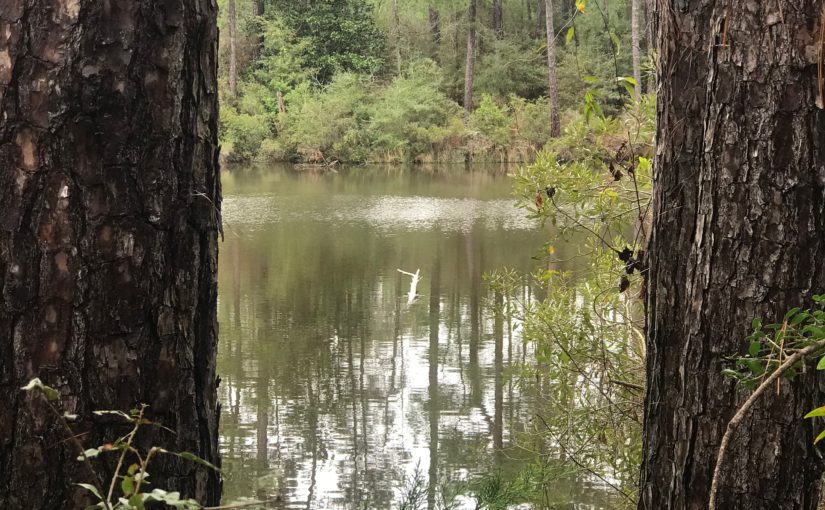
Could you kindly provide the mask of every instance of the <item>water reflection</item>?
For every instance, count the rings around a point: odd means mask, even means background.
[[[504,265],[528,273],[542,236],[508,198],[509,182],[484,170],[469,173],[462,168],[455,171],[419,172],[363,168],[332,176],[278,170],[230,172],[224,175],[224,218],[227,236],[221,250],[219,318],[221,325],[219,364],[222,402],[221,445],[225,469],[225,500],[247,497],[267,498],[281,491],[283,508],[391,508],[403,481],[418,468],[428,479],[427,508],[436,508],[436,484],[493,468],[519,465],[519,453],[512,450],[515,432],[527,428],[532,415],[531,404],[508,376],[508,369],[531,355],[520,339],[500,294],[489,295],[481,274]],[[554,488],[556,508],[604,508],[600,493],[579,482]],[[397,271],[423,272],[417,300],[407,305],[410,278]],[[523,283],[524,300],[533,292],[526,277]]]

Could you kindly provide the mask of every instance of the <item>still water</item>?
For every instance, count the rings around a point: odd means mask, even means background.
[[[508,178],[500,171],[459,167],[430,170],[394,168],[360,168],[326,174],[279,167],[223,172],[225,241],[221,247],[219,278],[221,441],[225,480],[225,502],[241,497],[267,498],[279,493],[282,499],[274,508],[335,509],[394,508],[402,488],[414,474],[434,487],[496,469],[511,470],[526,462],[527,454],[513,446],[520,433],[530,427],[533,405],[511,375],[532,352],[521,342],[517,320],[493,312],[495,300],[482,275],[505,266],[527,275],[546,236],[513,205]],[[586,480],[570,479],[552,488],[554,508],[608,508],[603,492]],[[408,298],[412,278],[397,270],[421,274],[413,301]],[[535,299],[529,278],[524,277],[521,300]],[[436,493],[430,490],[426,507],[436,508]]]

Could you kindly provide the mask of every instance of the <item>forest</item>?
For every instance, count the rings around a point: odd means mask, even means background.
[[[825,3],[821,0],[761,2],[600,0],[0,0],[0,399],[0,508],[29,510],[286,509],[501,510],[532,509],[816,510],[823,507],[825,416],[825,149]]]
[[[223,3],[219,22],[223,35],[220,50],[222,151],[228,161],[289,161],[315,164],[346,163],[462,162],[466,159],[491,162],[525,162],[560,130],[547,116],[563,117],[564,125],[582,121],[586,108],[608,115],[617,115],[631,96],[651,87],[651,58],[645,46],[647,25],[640,1],[636,1],[637,24],[631,24],[631,2],[622,1],[587,4],[584,0],[506,2],[441,2],[344,0],[312,3],[229,0]],[[548,75],[547,43],[552,39],[554,50],[552,70]],[[553,81],[554,97],[548,98],[548,78]]]

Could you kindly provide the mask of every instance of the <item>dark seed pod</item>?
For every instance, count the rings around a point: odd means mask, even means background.
[[[620,293],[624,293],[629,287],[630,286],[630,282],[627,276],[622,276],[620,282],[619,287]]]

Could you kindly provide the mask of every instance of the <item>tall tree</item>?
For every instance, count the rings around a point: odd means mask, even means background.
[[[497,39],[501,39],[504,37],[503,14],[503,0],[493,0],[492,5],[492,22],[493,30]]]
[[[237,92],[237,23],[236,4],[235,0],[228,0],[228,12],[229,46],[229,72],[228,80],[230,93],[234,96]]]
[[[477,0],[469,0],[468,4],[468,27],[466,57],[465,69],[464,94],[463,106],[466,114],[469,115],[473,108],[473,89],[476,42],[476,22]]]
[[[560,119],[558,99],[558,88],[556,72],[555,37],[553,18],[553,5],[552,0],[545,0],[545,20],[547,43],[548,83],[548,91],[550,123],[550,135],[556,137],[560,135]]]
[[[706,509],[714,464],[726,424],[748,395],[721,374],[728,358],[747,350],[746,338],[753,316],[780,323],[784,310],[807,303],[812,294],[825,292],[821,253],[825,250],[825,213],[823,205],[825,117],[816,104],[820,100],[817,51],[820,41],[822,1],[804,0],[781,13],[779,4],[763,4],[755,10],[750,3],[690,2],[676,8],[659,3],[658,65],[657,136],[659,143],[654,168],[653,229],[649,249],[647,317],[647,384],[640,509]],[[816,509],[823,464],[813,441],[816,432],[801,416],[824,401],[812,369],[791,382],[784,381],[770,398],[750,411],[735,433],[722,468],[717,509]],[[708,30],[683,30],[692,26]]]
[[[34,376],[60,391],[59,408],[78,416],[75,432],[86,448],[112,441],[124,433],[122,426],[94,418],[92,411],[106,409],[130,410],[140,403],[148,404],[147,416],[171,430],[146,428],[140,444],[188,451],[217,464],[216,342],[216,278],[220,197],[217,126],[217,32],[215,3],[209,0],[140,0],[101,2],[7,0],[0,10],[0,398],[0,507],[39,510],[84,508],[88,494],[73,483],[94,481],[76,460],[78,454],[42,401],[19,391]],[[156,456],[151,469],[153,487],[176,490],[209,506],[219,502],[219,475],[196,464],[165,456]]]
[[[631,36],[632,58],[633,75],[634,81],[635,101],[640,101],[642,92],[641,73],[640,42],[640,36],[639,17],[641,13],[641,0],[631,0]]]
[[[434,5],[430,4],[428,8],[428,14],[431,36],[432,41],[437,48],[441,42],[441,37],[440,14],[438,10]]]

